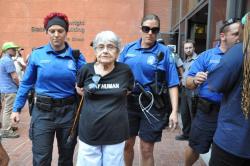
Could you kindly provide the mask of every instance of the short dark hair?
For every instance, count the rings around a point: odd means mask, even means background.
[[[220,33],[224,33],[228,31],[228,27],[232,24],[236,23],[240,23],[240,19],[238,18],[231,18],[229,19],[224,21],[223,24],[220,29]]]
[[[160,28],[160,20],[158,16],[154,14],[148,14],[144,16],[141,21],[141,27],[145,21],[150,20],[155,20],[159,23],[158,24]]]
[[[188,39],[184,41],[183,45],[187,43],[192,43],[195,48],[195,41],[191,39]]]

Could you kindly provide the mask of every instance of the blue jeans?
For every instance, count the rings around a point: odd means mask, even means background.
[[[67,105],[59,107],[52,107],[52,111],[46,111],[39,109],[35,105],[32,111],[32,117],[30,125],[30,129],[29,134],[32,141],[33,163],[34,166],[51,166],[53,148],[53,144],[55,133],[56,135],[59,155],[58,166],[73,166],[73,158],[74,150],[76,143],[76,137],[71,144],[66,144],[70,129],[72,125],[74,118],[75,109],[76,105],[73,105]]]

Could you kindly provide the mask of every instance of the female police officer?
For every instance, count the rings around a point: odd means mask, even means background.
[[[149,14],[142,19],[141,26],[141,32],[142,38],[129,44],[124,48],[122,53],[120,54],[119,61],[128,64],[131,68],[136,81],[136,85],[128,99],[129,124],[130,130],[130,137],[125,146],[125,161],[126,165],[132,165],[133,161],[133,148],[136,136],[139,132],[142,161],[142,165],[146,166],[150,165],[154,165],[153,151],[154,143],[161,140],[162,130],[166,122],[164,119],[165,114],[167,110],[160,100],[164,99],[161,94],[164,89],[164,86],[168,86],[172,107],[172,112],[169,119],[169,126],[175,128],[177,124],[178,91],[177,87],[179,83],[178,76],[174,62],[170,55],[170,50],[165,46],[155,41],[160,28],[160,22],[159,17],[153,14]],[[143,99],[141,92],[145,94]],[[161,84],[160,88],[157,84]]]
[[[19,122],[19,115],[23,106],[24,106],[29,91],[34,85],[35,87],[36,98],[35,105],[32,111],[32,117],[30,127],[30,138],[32,141],[33,163],[34,166],[39,165],[51,165],[54,136],[56,132],[59,155],[58,165],[65,165],[69,166],[73,164],[72,160],[76,141],[75,139],[72,144],[66,144],[67,137],[69,133],[69,130],[72,124],[76,105],[75,95],[76,93],[75,89],[76,75],[77,70],[85,63],[84,57],[80,55],[79,58],[73,56],[72,49],[65,41],[67,35],[69,24],[67,16],[62,13],[50,13],[44,20],[44,26],[50,39],[49,44],[38,48],[34,50],[29,58],[29,61],[22,81],[19,88],[13,110],[12,116],[12,120],[15,124]]]

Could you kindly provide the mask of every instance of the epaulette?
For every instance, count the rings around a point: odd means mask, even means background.
[[[44,46],[39,46],[41,47],[37,47],[32,49],[33,51],[36,50],[44,48]]]

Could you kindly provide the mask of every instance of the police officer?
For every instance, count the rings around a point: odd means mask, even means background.
[[[236,44],[226,52],[225,56],[221,60],[216,69],[209,73],[208,78],[208,82],[210,89],[219,92],[223,92],[223,101],[221,104],[220,112],[218,118],[218,126],[214,135],[210,161],[209,162],[209,166],[250,166],[250,130],[249,97],[250,92],[249,85],[249,68],[250,64],[248,58],[249,60],[250,42],[249,44],[250,28],[250,17],[248,12],[242,19],[242,24],[244,25],[243,42]]]
[[[148,166],[154,165],[153,151],[155,142],[161,141],[162,131],[165,126],[166,122],[164,119],[166,112],[171,110],[166,110],[166,105],[159,107],[159,103],[161,99],[157,94],[160,92],[155,89],[161,89],[166,86],[169,91],[172,107],[172,112],[169,118],[169,126],[174,129],[177,125],[178,89],[179,80],[174,61],[171,57],[169,48],[155,41],[160,29],[160,21],[159,17],[153,14],[149,14],[144,17],[141,22],[141,39],[128,44],[120,55],[119,61],[129,65],[133,73],[136,83],[131,95],[128,96],[128,110],[129,116],[130,138],[126,141],[125,148],[125,164],[128,166],[132,165],[133,161],[134,153],[133,147],[135,143],[136,136],[139,135],[140,139],[141,165]],[[158,87],[159,83],[162,86]],[[155,77],[159,77],[159,80]]]
[[[187,88],[194,89],[198,88],[198,94],[199,98],[197,107],[197,111],[194,119],[192,123],[191,130],[189,136],[189,145],[185,152],[185,166],[191,166],[199,158],[199,154],[203,154],[208,152],[212,141],[215,130],[217,126],[217,119],[222,95],[218,93],[210,91],[208,87],[207,78],[207,74],[214,69],[217,64],[219,63],[221,58],[228,49],[237,42],[239,41],[239,31],[240,23],[236,20],[231,20],[233,21],[227,22],[221,27],[220,32],[220,41],[219,45],[200,54],[199,56],[192,65],[189,71],[186,83]]]
[[[56,134],[59,154],[59,158],[58,165],[73,166],[73,156],[76,143],[76,139],[70,144],[66,144],[67,136],[68,138],[70,128],[73,122],[75,110],[76,110],[76,92],[75,87],[77,70],[86,62],[84,58],[81,54],[78,58],[73,56],[71,47],[65,41],[69,27],[68,17],[62,13],[51,13],[44,18],[44,27],[50,40],[48,44],[34,50],[29,58],[29,61],[22,81],[20,85],[14,105],[12,116],[12,121],[17,124],[20,120],[19,115],[25,103],[29,91],[34,85],[35,89],[36,97],[35,105],[32,111],[32,116],[29,133],[30,138],[32,141],[33,163],[34,166],[46,165],[51,165],[52,158],[53,144],[55,134]]]

